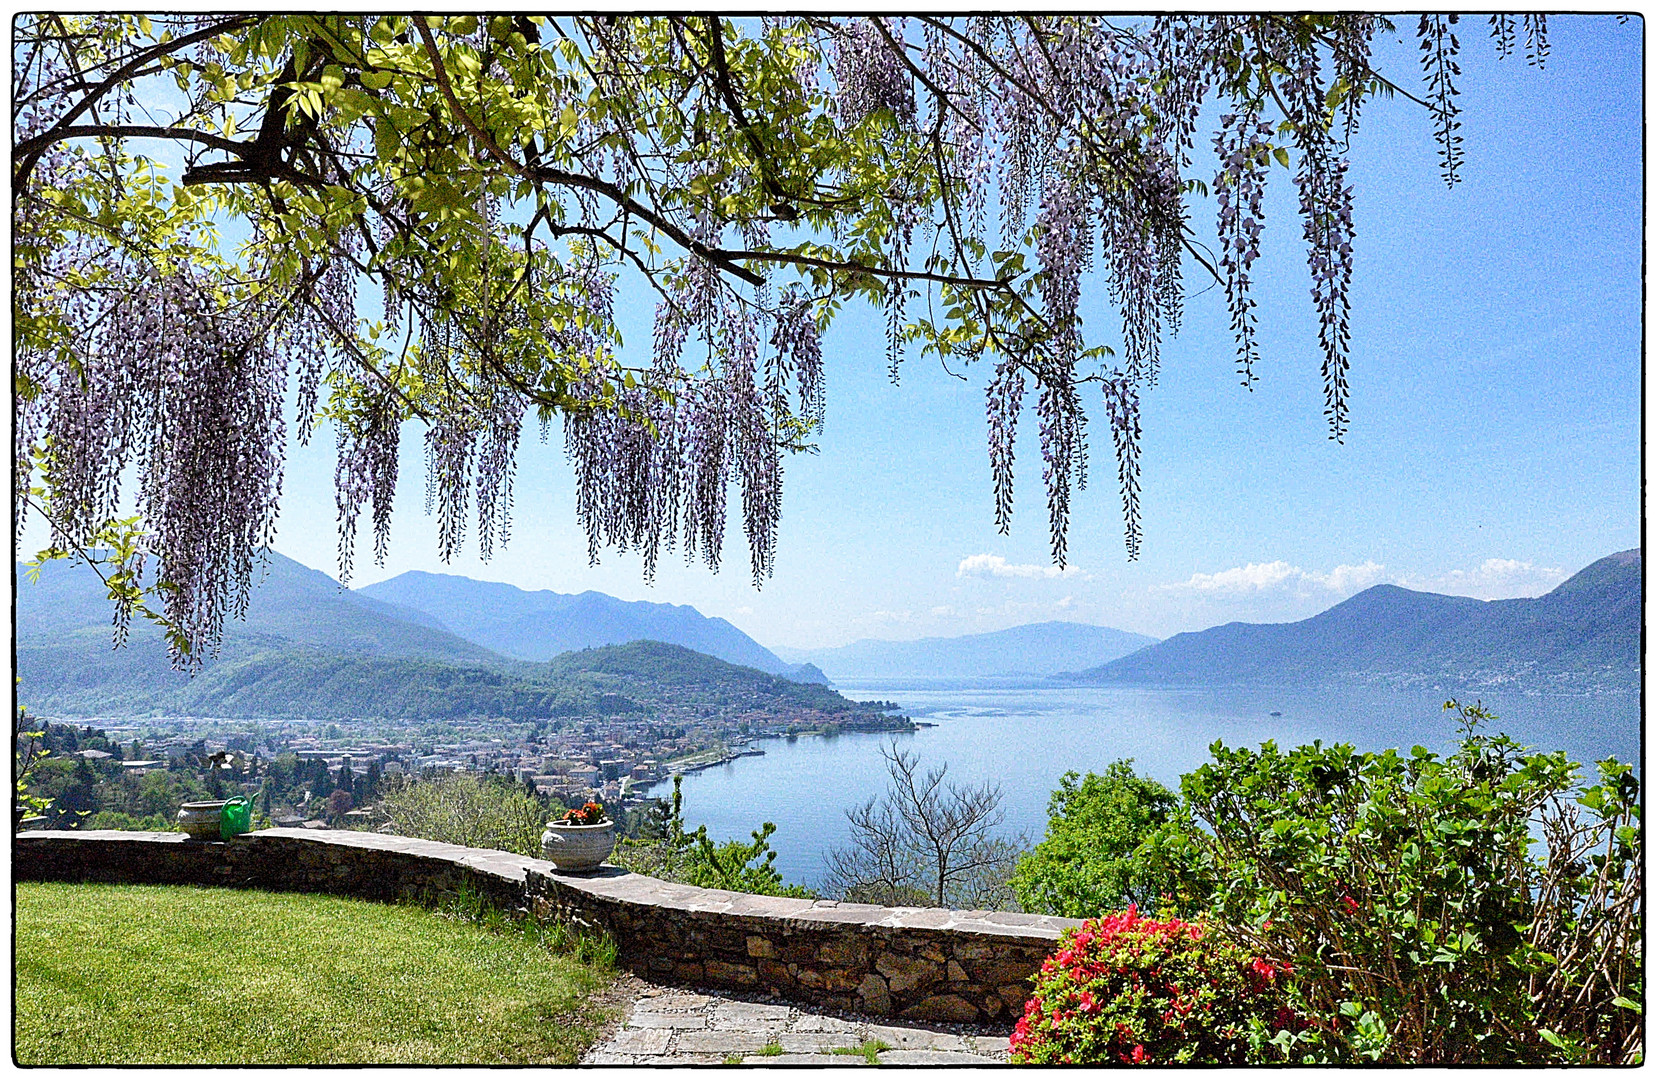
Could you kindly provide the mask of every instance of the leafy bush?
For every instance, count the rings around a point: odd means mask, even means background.
[[[144,831],[167,832],[179,830],[175,819],[169,819],[166,815],[157,814],[140,817],[113,811],[98,811],[85,821],[82,827],[87,830]]]
[[[1211,833],[1194,832],[1184,838],[1190,850],[1210,862],[1217,882],[1211,910],[1229,933],[1260,955],[1286,957],[1295,967],[1293,991],[1301,1011],[1336,1022],[1276,1036],[1276,1050],[1289,1060],[1460,1064],[1636,1060],[1640,1052],[1641,946],[1641,840],[1636,783],[1627,765],[1602,761],[1600,785],[1578,790],[1577,769],[1563,753],[1531,753],[1508,737],[1477,734],[1488,712],[1451,701],[1465,727],[1458,751],[1443,759],[1423,748],[1358,754],[1348,745],[1233,750],[1215,742],[1213,761],[1181,779],[1184,798]]]
[[[1066,773],[1050,799],[1047,837],[1019,861],[1010,884],[1025,911],[1085,919],[1135,904],[1154,906],[1164,897],[1189,894],[1192,886],[1143,857],[1139,849],[1158,829],[1177,816],[1180,797],[1153,779],[1135,775],[1131,760],[1112,762],[1103,775]]]
[[[709,838],[705,825],[690,833],[683,828],[681,776],[675,776],[671,801],[660,804],[660,812],[650,831],[658,835],[648,839],[626,839],[619,842],[610,860],[614,864],[645,875],[695,886],[755,894],[808,898],[816,895],[810,889],[786,883],[774,867],[776,852],[770,848],[769,839],[777,827],[768,821],[752,833],[751,842],[729,841],[717,845]]]
[[[1035,990],[1011,1038],[1012,1060],[1025,1063],[1242,1064],[1260,1060],[1259,1047],[1269,1026],[1296,1027],[1286,1008],[1280,984],[1289,967],[1252,958],[1201,925],[1174,918],[1159,921],[1142,917],[1133,905],[1126,912],[1088,921],[1063,935],[1058,952],[1044,963],[1035,979]]]
[[[402,835],[471,847],[490,848],[540,858],[541,836],[550,812],[548,806],[505,778],[457,772],[423,779],[395,777],[382,781],[382,798],[377,808],[389,819],[389,831]]]

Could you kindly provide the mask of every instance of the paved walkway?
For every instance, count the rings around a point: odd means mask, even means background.
[[[597,1065],[745,1064],[760,1065],[865,1065],[871,1055],[878,1064],[931,1065],[993,1065],[1007,1062],[1007,1034],[969,1025],[926,1025],[878,1022],[870,1018],[716,990],[688,990],[638,982],[639,991],[618,1027],[590,1050],[581,1063]]]

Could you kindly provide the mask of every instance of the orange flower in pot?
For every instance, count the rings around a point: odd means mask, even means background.
[[[566,811],[561,819],[548,824],[542,838],[543,856],[563,872],[584,872],[596,869],[611,852],[615,845],[614,823],[607,818],[604,806],[597,801],[588,801],[583,806]]]

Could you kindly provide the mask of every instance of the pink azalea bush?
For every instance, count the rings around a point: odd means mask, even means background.
[[[1011,1038],[1011,1059],[1020,1063],[1235,1064],[1264,1061],[1260,1046],[1274,1031],[1302,1026],[1288,1005],[1282,984],[1290,965],[1250,956],[1197,922],[1145,918],[1131,905],[1127,911],[1088,921],[1061,937],[1058,951],[1044,963],[1035,980],[1035,990]]]

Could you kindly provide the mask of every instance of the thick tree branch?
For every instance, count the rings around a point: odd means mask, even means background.
[[[254,16],[238,16],[224,22],[146,49],[114,72],[62,115],[52,128],[36,138],[44,138],[69,127],[108,92],[156,58],[170,54],[197,42],[210,39],[241,28],[253,20]],[[59,140],[51,139],[33,151],[25,152],[14,173],[14,190],[24,188],[44,148]],[[13,159],[18,162],[20,150],[14,146]]]

